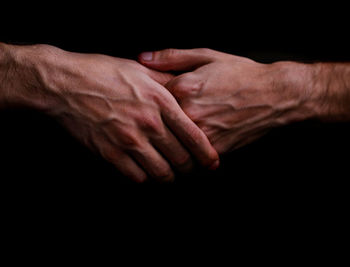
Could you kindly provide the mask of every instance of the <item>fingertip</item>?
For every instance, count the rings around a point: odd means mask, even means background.
[[[133,181],[139,184],[144,183],[148,180],[148,176],[143,170],[138,168],[135,168],[131,170],[125,175]]]
[[[219,167],[220,163],[220,160],[219,159],[215,161],[209,168],[211,170],[215,170]]]
[[[130,177],[130,179],[137,183],[141,184],[142,183],[146,182],[147,180],[147,175],[145,174],[140,174],[142,175],[134,176]]]
[[[220,161],[219,156],[217,152],[214,148],[211,147],[210,151],[208,151],[208,155],[206,163],[204,166],[208,168],[210,170],[214,170],[218,168],[220,164]]]
[[[144,62],[148,62],[153,60],[154,56],[154,52],[153,52],[147,51],[149,52],[144,52],[139,55],[139,60]]]
[[[218,168],[220,164],[220,160],[218,152],[215,149],[208,140],[209,144],[209,146],[207,152],[207,160],[205,166],[206,167],[211,170],[214,170]]]

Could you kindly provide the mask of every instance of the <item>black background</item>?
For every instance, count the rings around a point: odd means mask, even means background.
[[[206,47],[251,58],[266,63],[279,60],[318,61],[350,61],[348,30],[349,26],[346,9],[340,5],[308,5],[296,2],[269,5],[254,3],[199,3],[193,4],[177,2],[138,4],[134,3],[120,4],[93,3],[76,6],[72,4],[51,2],[39,7],[29,4],[18,7],[5,7],[0,40],[18,44],[48,43],[70,51],[105,54],[135,59],[139,52],[167,48],[185,48]],[[283,198],[297,201],[301,195],[305,198],[323,198],[330,194],[339,197],[347,186],[348,175],[349,123],[325,124],[317,122],[304,122],[275,130],[257,142],[223,157],[221,167],[215,173],[199,170],[188,176],[179,176],[174,184],[165,186],[165,190],[176,189],[191,192],[203,192],[205,196],[237,195],[249,199]],[[47,193],[62,197],[60,194],[91,196],[111,196],[123,188],[152,188],[161,195],[157,184],[137,186],[121,176],[113,167],[78,143],[53,120],[34,111],[22,110],[9,110],[0,112],[1,128],[1,180],[12,188],[20,188],[42,194]]]
[[[102,255],[115,255],[117,262],[126,257],[128,261],[156,261],[167,265],[174,262],[203,261],[209,263],[247,261],[272,262],[300,262],[331,259],[332,263],[345,251],[338,239],[346,242],[347,225],[346,216],[348,212],[350,128],[349,123],[324,124],[312,121],[304,122],[273,130],[265,138],[221,158],[221,167],[215,172],[199,170],[189,176],[178,176],[174,184],[166,185],[151,184],[135,185],[123,177],[109,164],[83,147],[52,119],[34,111],[24,110],[2,110],[0,114],[0,175],[2,204],[2,212],[3,233],[8,236],[5,247],[15,255],[11,260],[20,259],[45,261],[45,255],[52,261],[61,261],[67,256],[90,260],[96,257],[99,263],[105,258],[96,256],[103,249]],[[101,53],[122,57],[135,58],[139,52],[170,47],[177,48],[206,47],[251,58],[266,63],[278,60],[323,61],[350,61],[348,9],[335,1],[322,3],[282,1],[278,4],[227,1],[195,2],[116,2],[107,3],[100,1],[76,5],[60,1],[36,4],[15,2],[11,7],[2,3],[0,40],[15,43],[48,43],[71,51]],[[337,251],[336,257],[332,257],[332,248]]]

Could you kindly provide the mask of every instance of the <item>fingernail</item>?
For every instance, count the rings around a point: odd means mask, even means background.
[[[217,159],[209,168],[210,170],[214,170],[218,168],[220,163],[219,159],[218,161]]]
[[[153,52],[145,52],[141,53],[141,56],[142,60],[147,61],[151,61],[153,58]]]

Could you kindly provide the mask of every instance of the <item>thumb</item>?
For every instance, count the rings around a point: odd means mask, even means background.
[[[209,49],[203,48],[198,49],[190,49],[186,50],[174,49],[167,49],[159,51],[151,52],[144,52],[139,55],[139,62],[144,65],[151,68],[161,71],[187,71],[195,69],[201,66],[212,62],[215,56],[215,51]]]
[[[175,77],[174,75],[166,72],[160,72],[155,70],[149,69],[147,69],[147,74],[154,80],[160,84],[164,86],[165,85]]]

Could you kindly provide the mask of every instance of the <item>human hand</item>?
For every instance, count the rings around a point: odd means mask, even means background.
[[[115,165],[117,169],[125,175],[138,182],[143,182],[149,176],[161,181],[174,180],[173,166],[181,171],[187,171],[192,168],[193,162],[190,153],[203,165],[213,169],[218,166],[218,156],[205,135],[183,112],[173,97],[162,85],[171,79],[171,75],[151,70],[134,61],[102,55],[72,53],[47,45],[36,46],[16,47],[11,48],[12,57],[16,59],[8,72],[7,79],[12,82],[6,91],[11,92],[7,97],[7,102],[24,104],[44,110],[59,119],[68,130],[88,147],[99,152],[106,159]]]
[[[218,153],[223,153],[236,149],[253,141],[265,134],[270,128],[311,117],[318,112],[318,106],[314,104],[319,97],[318,90],[309,90],[314,83],[313,70],[309,65],[290,62],[279,62],[272,64],[261,64],[249,59],[206,49],[178,50],[172,48],[156,52],[147,52],[140,55],[139,60],[143,65],[159,71],[179,71],[183,73],[169,81],[165,86],[176,98],[184,111],[206,134]]]

